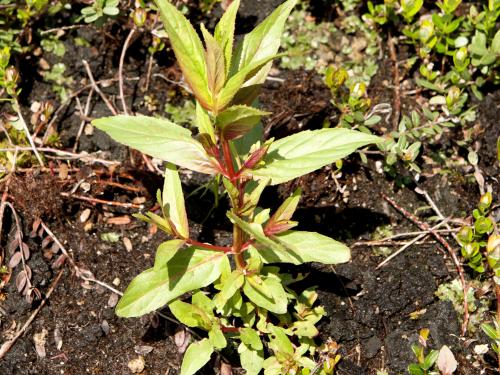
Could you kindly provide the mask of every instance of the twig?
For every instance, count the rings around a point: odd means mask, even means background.
[[[409,247],[428,236],[430,232],[435,230],[446,223],[446,221],[443,221],[438,224],[430,229],[430,230],[416,237],[412,240],[408,242],[404,245],[398,250],[390,255],[383,261],[377,265],[376,269],[378,269],[382,267],[387,264],[387,263],[405,250]]]
[[[55,279],[48,290],[45,297],[40,304],[30,316],[21,329],[17,331],[13,338],[3,344],[0,348],[0,360],[4,357],[14,344],[18,338],[22,336],[33,321],[42,308],[43,308],[53,292],[58,284],[64,271],[64,268],[62,268],[57,275]]]
[[[135,28],[132,28],[129,32],[129,33],[124,43],[121,53],[119,63],[118,75],[119,81],[119,89],[120,99],[122,104],[123,110],[123,111],[126,115],[130,114],[128,112],[127,105],[125,101],[124,93],[123,74],[123,67],[127,49],[128,49],[129,44],[135,32]]]
[[[87,97],[86,105],[84,110],[83,111],[80,104],[79,108],[80,112],[85,117],[89,115],[90,107],[91,102],[94,91],[92,87]],[[84,129],[85,125],[87,121],[83,119],[82,119],[76,138],[75,143],[73,147],[73,152],[76,153],[78,149],[78,147],[79,141]],[[79,104],[78,96],[75,97],[78,101]]]
[[[358,241],[349,246],[372,246],[370,245],[378,246],[378,245],[382,246],[388,241],[403,237],[412,237],[423,234],[428,234],[428,231],[415,231],[411,232],[398,233],[394,235],[388,236],[378,240]],[[454,229],[450,230],[446,229],[435,230],[438,233],[442,233],[446,234],[458,231],[460,229]]]
[[[76,160],[76,159],[91,163],[99,163],[105,165],[117,165],[122,164],[118,161],[114,161],[97,158],[92,157],[92,155],[85,152],[78,153],[74,153],[57,149],[45,147],[41,147],[37,149],[42,152],[49,153],[53,153],[64,159],[69,160]],[[15,151],[16,148],[0,148],[0,152]],[[28,147],[16,147],[20,151],[32,151],[32,149]]]
[[[112,104],[106,96],[102,91],[94,79],[92,72],[88,63],[86,60],[82,60],[82,62],[86,70],[88,76],[91,82],[93,88],[101,97],[113,115],[117,115],[118,114],[116,110]]]
[[[401,108],[401,102],[400,81],[399,70],[397,62],[397,55],[396,50],[392,36],[389,33],[388,43],[390,55],[391,59],[393,63],[393,69],[394,91],[394,103],[392,123],[393,130],[397,130],[399,125],[399,121]]]
[[[18,101],[17,98],[14,98],[14,106],[18,116],[20,122],[24,129],[29,142],[32,149],[39,163],[42,167],[45,167],[45,165],[36,147],[27,125],[21,112],[20,106]]]
[[[145,91],[143,92],[147,92],[149,88],[151,75],[154,57],[153,53],[151,53],[149,59],[145,85],[143,90]]]
[[[139,204],[129,203],[125,203],[113,201],[109,201],[96,198],[82,196],[78,195],[74,195],[69,193],[61,192],[60,195],[64,197],[71,198],[84,201],[89,202],[93,204],[102,204],[112,206],[117,206],[127,208],[131,208],[140,209],[144,208],[144,206]]]
[[[400,206],[393,200],[386,195],[382,193],[382,197],[404,216],[415,224],[421,229],[424,230],[429,231],[432,236],[445,248],[451,257],[454,263],[458,273],[461,282],[464,295],[464,317],[462,327],[462,337],[466,333],[469,317],[468,304],[468,300],[467,295],[468,287],[466,283],[464,273],[459,261],[457,257],[455,252],[448,242],[438,233],[433,230],[427,223],[420,221],[417,217],[406,210]]]
[[[84,27],[88,27],[91,25],[85,24],[77,24],[73,25],[69,25],[61,27],[53,28],[41,31],[40,30],[40,35],[43,35],[56,32],[74,29]]]

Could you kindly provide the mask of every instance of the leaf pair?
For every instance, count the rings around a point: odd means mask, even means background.
[[[201,29],[205,44],[205,48],[191,24],[178,9],[167,0],[156,0],[164,26],[181,69],[187,82],[200,104],[206,109],[216,114],[225,109],[230,103],[243,86],[250,86],[262,83],[269,72],[271,60],[275,57],[280,45],[280,39],[284,24],[297,0],[289,0],[276,9],[272,14],[244,38],[243,42],[238,45],[236,52],[233,57],[233,42],[235,30],[235,20],[240,1],[236,0],[229,6],[216,27],[213,36],[203,25]]]

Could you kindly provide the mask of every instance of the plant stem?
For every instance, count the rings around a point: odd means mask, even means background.
[[[243,243],[242,245],[243,234],[241,229],[237,225],[233,225],[233,252],[235,256],[235,261],[238,268],[238,269],[243,270],[246,268],[246,263],[244,259],[242,248]]]
[[[232,251],[232,248],[228,247],[219,246],[201,242],[191,239],[187,239],[186,242],[192,245],[200,247],[209,250],[214,250],[216,251],[228,253]]]
[[[224,157],[224,159],[230,180],[234,180],[236,176],[232,159],[231,151],[230,148],[229,143],[226,139],[222,138],[222,145]]]

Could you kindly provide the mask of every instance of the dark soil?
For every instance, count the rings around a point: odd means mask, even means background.
[[[317,286],[328,316],[320,322],[320,342],[330,338],[340,343],[342,357],[337,374],[375,374],[378,369],[387,368],[390,374],[404,373],[413,359],[411,344],[417,342],[419,329],[425,327],[431,330],[431,347],[450,346],[460,363],[458,374],[480,374],[480,369],[471,365],[471,349],[460,341],[460,321],[451,303],[441,301],[434,295],[438,285],[457,278],[455,267],[437,243],[412,246],[380,270],[375,268],[384,258],[366,246],[352,246],[352,262],[334,267],[314,264],[290,270],[310,273],[307,278],[295,286],[298,290],[313,285]],[[58,193],[69,192],[76,186],[75,194],[122,202],[144,197],[146,209],[154,206],[156,189],[161,186],[161,180],[148,170],[140,155],[115,143],[96,129],[92,135],[82,135],[79,151],[105,151],[110,158],[123,161],[118,169],[83,167],[63,180],[58,171],[62,161],[51,160],[52,172],[18,173],[11,183],[9,199],[21,216],[25,239],[32,253],[27,265],[33,270],[32,283],[44,295],[59,271],[54,262],[57,258],[42,249],[43,238],[30,235],[34,221],[40,217],[70,252],[79,266],[90,271],[96,278],[122,291],[136,274],[152,265],[156,248],[166,238],[130,217],[137,209],[99,205],[63,197]],[[114,314],[112,293],[99,285],[84,283],[67,268],[47,304],[0,364],[0,375],[48,374],[130,374],[126,363],[142,354],[146,363],[145,374],[176,374],[182,357],[174,341],[174,334],[180,327],[154,314],[138,319],[120,319]],[[377,171],[375,157],[365,166],[355,156],[345,162],[341,177],[328,167],[267,192],[263,199],[272,206],[276,206],[276,196],[285,197],[299,186],[304,192],[297,218],[301,223],[300,229],[317,231],[353,245],[356,241],[370,239],[377,227],[388,226],[395,232],[417,230],[380,197],[385,193],[413,213],[428,203],[412,189],[417,185],[402,188],[395,179]],[[316,74],[299,71],[279,73],[284,82],[270,82],[265,85],[261,100],[264,108],[275,113],[264,124],[270,136],[278,138],[305,129],[320,128],[324,121],[336,115],[329,102],[331,94]],[[88,82],[81,58],[88,60],[96,80],[116,78],[119,54],[128,31],[114,23],[101,30],[85,27],[67,33],[65,63],[78,88]],[[126,98],[132,111],[147,114],[163,111],[161,107],[154,108],[143,99],[146,94],[161,106],[167,101],[181,101],[184,97],[181,89],[158,78],[152,79],[147,93],[142,90],[145,84],[148,37],[140,34],[131,44],[125,64]],[[418,183],[418,187],[426,189],[446,216],[464,217],[471,212],[479,197],[477,186],[455,169],[443,174],[433,174],[429,169]],[[500,193],[495,141],[500,134],[498,115],[500,96],[497,92],[487,96],[478,109],[480,168],[496,194]],[[225,219],[225,201],[211,213],[212,196],[201,191],[188,199],[188,209],[195,235],[202,240],[224,244],[231,237]],[[26,321],[40,301],[29,303],[17,292],[14,280],[19,270],[18,266],[2,296],[0,322],[4,341]],[[44,82],[32,56],[22,64],[23,77],[27,78],[26,105],[36,100],[57,100],[48,83]],[[56,124],[63,148],[72,149],[81,120],[73,100],[60,114]],[[281,1],[244,2],[241,16],[250,26]],[[169,53],[163,52],[155,60],[152,72],[175,80],[179,73]],[[32,335],[48,330],[45,359],[37,356]],[[194,192],[204,181],[199,175],[182,175],[186,193]],[[94,100],[89,116],[95,118],[111,115],[102,100]],[[117,83],[113,82],[103,90],[120,109]],[[374,82],[392,80],[390,69],[381,69]],[[132,220],[122,225],[109,224],[109,218],[125,216]],[[101,236],[111,232],[119,234],[119,242],[105,242]],[[392,90],[379,88],[375,95],[390,101]],[[75,37],[85,37],[91,47],[77,47],[73,42]],[[53,336],[56,328],[62,336],[62,347],[58,350]],[[427,210],[418,210],[421,220],[429,219],[434,214]],[[86,208],[92,211],[85,225],[79,219]],[[126,249],[122,238],[131,239],[132,251]],[[217,364],[212,363],[203,373],[213,374]],[[4,234],[14,227],[10,218],[5,225]],[[12,234],[0,240],[3,247],[12,239]],[[87,98],[85,92],[79,99],[83,104]],[[421,311],[416,320],[409,314]],[[232,353],[222,353],[232,360]],[[492,364],[482,363],[483,370]],[[90,184],[88,190],[81,182]]]

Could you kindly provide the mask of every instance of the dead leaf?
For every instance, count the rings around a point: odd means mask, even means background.
[[[22,256],[21,252],[15,252],[11,258],[9,262],[9,268],[14,268],[21,262]]]
[[[16,285],[18,292],[20,292],[21,293],[25,287],[28,279],[25,271],[24,270],[20,272],[16,278]]]
[[[456,371],[458,364],[452,352],[448,346],[444,345],[440,350],[439,355],[437,361],[437,365],[442,374],[443,375],[451,375]]]
[[[124,216],[114,217],[108,219],[107,222],[108,224],[121,225],[125,225],[130,224],[131,220],[129,216],[127,215]]]
[[[62,335],[58,327],[54,331],[54,341],[58,350],[61,350],[63,344]]]
[[[232,368],[232,366],[231,365],[224,362],[221,362],[220,375],[233,375]]]
[[[124,245],[127,252],[131,252],[133,248],[131,240],[127,237],[124,237],[123,240]]]
[[[34,334],[33,339],[33,340],[35,344],[35,349],[39,358],[45,358],[46,356],[45,343],[46,345],[46,337],[48,333],[48,332],[45,328],[41,330],[43,331],[42,332]]]
[[[178,348],[178,353],[183,354],[186,350],[189,344],[191,336],[189,332],[187,332],[184,328],[180,327],[177,331],[174,336],[174,341]]]
[[[140,355],[145,355],[150,353],[154,349],[152,346],[144,345],[138,345],[134,347],[135,354],[136,353]]]
[[[81,213],[80,217],[80,221],[81,223],[85,223],[89,218],[91,214],[91,209],[87,208]]]
[[[116,306],[118,302],[119,296],[117,294],[113,293],[112,293],[109,298],[107,303],[108,307],[112,308]]]

